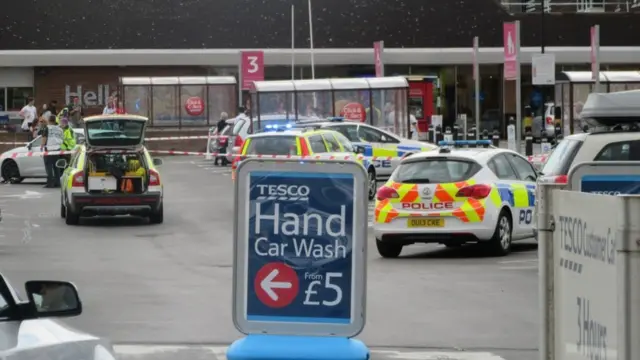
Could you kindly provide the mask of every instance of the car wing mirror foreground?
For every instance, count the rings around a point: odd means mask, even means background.
[[[29,305],[32,310],[30,318],[60,317],[67,317],[80,315],[82,312],[82,305],[76,287],[71,282],[61,281],[37,280],[39,281],[30,281],[26,282],[25,287],[26,293],[29,301]]]

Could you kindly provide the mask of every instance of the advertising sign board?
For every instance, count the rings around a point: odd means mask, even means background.
[[[577,165],[571,170],[568,176],[571,190],[592,193],[608,195],[640,194],[640,162],[632,161],[609,161],[607,162],[590,162]]]
[[[235,240],[233,319],[238,330],[246,334],[304,335],[316,336],[355,336],[363,329],[365,318],[367,215],[366,172],[357,162],[324,160],[316,161],[293,161],[249,159],[240,163],[237,169],[236,201],[234,230]]]
[[[518,45],[517,40],[519,36],[515,22],[508,22],[503,24],[504,53],[504,76],[505,80],[516,80],[518,75],[517,68],[519,66],[518,61]]]
[[[384,75],[384,65],[382,57],[382,55],[384,51],[384,42],[382,41],[376,41],[378,42],[374,42],[374,54],[375,76],[378,77],[383,77]]]
[[[555,227],[553,233],[554,299],[554,308],[555,360],[565,360],[616,359],[618,343],[618,284],[616,260],[619,230],[623,224],[624,201],[622,197],[587,194],[575,191],[558,191],[553,192],[553,205],[551,210],[554,217]],[[606,211],[594,211],[594,209],[606,209]]]

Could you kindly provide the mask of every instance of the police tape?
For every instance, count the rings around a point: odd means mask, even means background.
[[[218,138],[218,135],[210,135],[212,136],[205,135],[200,136],[183,136],[163,137],[159,137],[145,138],[144,141],[160,141],[183,140],[187,140],[202,139],[206,140],[210,139],[214,140]],[[13,142],[0,142],[0,145],[24,146],[30,143],[29,142],[15,141]]]

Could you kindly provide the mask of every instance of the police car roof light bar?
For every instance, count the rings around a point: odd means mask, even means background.
[[[490,145],[492,144],[491,140],[465,140],[447,141],[443,140],[438,142],[438,146],[445,146],[458,147],[474,145]]]

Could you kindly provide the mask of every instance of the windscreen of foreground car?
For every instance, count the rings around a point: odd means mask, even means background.
[[[295,136],[262,136],[258,137],[252,138],[245,151],[245,155],[297,155],[297,144]]]
[[[107,119],[109,120],[91,121],[86,121],[87,137],[86,141],[92,146],[133,146],[141,144],[144,133],[144,121],[121,119]]]
[[[401,164],[392,177],[393,181],[401,183],[418,184],[430,184],[458,182],[467,180],[480,170],[480,166],[475,162],[459,159],[433,158],[435,159],[425,159],[413,161]]]
[[[567,175],[574,159],[577,154],[579,149],[583,141],[566,139],[559,142],[559,143],[548,158],[542,170],[542,174],[545,176]]]

